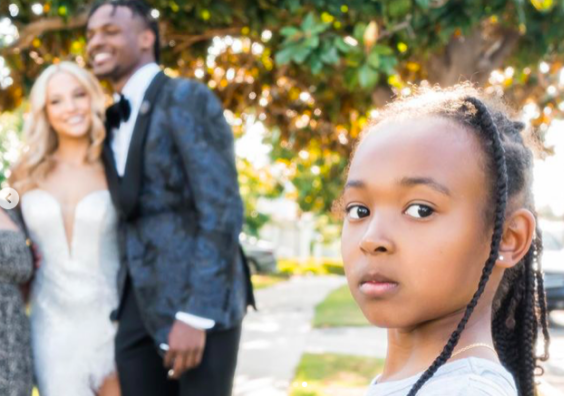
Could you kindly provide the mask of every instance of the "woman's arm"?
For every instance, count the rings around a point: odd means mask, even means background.
[[[19,228],[15,223],[3,209],[0,209],[0,230],[10,230],[17,231],[20,229]]]

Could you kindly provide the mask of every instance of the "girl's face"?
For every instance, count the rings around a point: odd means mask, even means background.
[[[86,136],[89,132],[92,124],[91,105],[91,100],[90,96],[86,90],[75,77],[68,73],[60,72],[51,77],[47,85],[46,112],[49,123],[59,136],[72,137],[76,138]]]
[[[425,118],[381,124],[362,141],[352,161],[343,198],[346,212],[342,237],[342,251],[348,283],[354,297],[369,321],[378,326],[390,328],[412,328],[423,323],[462,312],[475,291],[490,248],[491,227],[486,226],[487,182],[483,164],[484,155],[477,138],[457,124],[441,118]]]

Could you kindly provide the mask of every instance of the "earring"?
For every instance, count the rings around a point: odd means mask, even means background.
[[[503,255],[499,255],[499,260],[502,261],[504,260],[504,256]]]

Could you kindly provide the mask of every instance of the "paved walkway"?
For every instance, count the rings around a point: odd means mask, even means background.
[[[336,353],[375,357],[384,357],[386,352],[386,331],[373,327],[338,328],[326,329],[311,329],[315,306],[325,298],[330,292],[346,283],[344,277],[328,276],[330,277],[299,277],[256,292],[259,312],[251,312],[245,320],[235,384],[234,396],[288,396],[288,390],[301,356],[304,352],[317,353]],[[551,363],[544,378],[561,391],[550,389],[543,392],[544,396],[564,396],[564,365],[560,366],[564,361],[564,327],[550,329],[553,336],[551,347]]]
[[[256,294],[259,312],[250,312],[244,322],[243,332],[235,383],[234,396],[287,396],[289,387],[302,354],[306,349],[315,307],[320,302],[333,290],[346,283],[343,277],[295,277],[290,280],[265,289],[258,290]]]

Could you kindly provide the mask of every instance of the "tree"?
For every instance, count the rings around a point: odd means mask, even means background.
[[[239,136],[244,133],[242,126],[249,117],[255,117],[268,127],[266,142],[272,145],[272,160],[285,169],[284,175],[298,188],[298,202],[304,211],[327,212],[340,190],[348,159],[359,133],[369,120],[370,114],[394,95],[409,95],[411,82],[450,85],[464,79],[470,79],[494,92],[502,93],[542,131],[563,112],[564,65],[564,3],[547,0],[279,0],[149,0],[162,28],[163,60],[167,73],[200,79],[214,89],[233,116],[235,133]],[[0,4],[0,10],[19,31],[19,39],[0,39],[0,53],[11,70],[12,85],[3,89],[0,108],[6,110],[18,106],[35,77],[46,64],[69,58],[85,65],[84,30],[87,8],[79,0],[51,0],[41,3],[25,0],[9,0]]]

